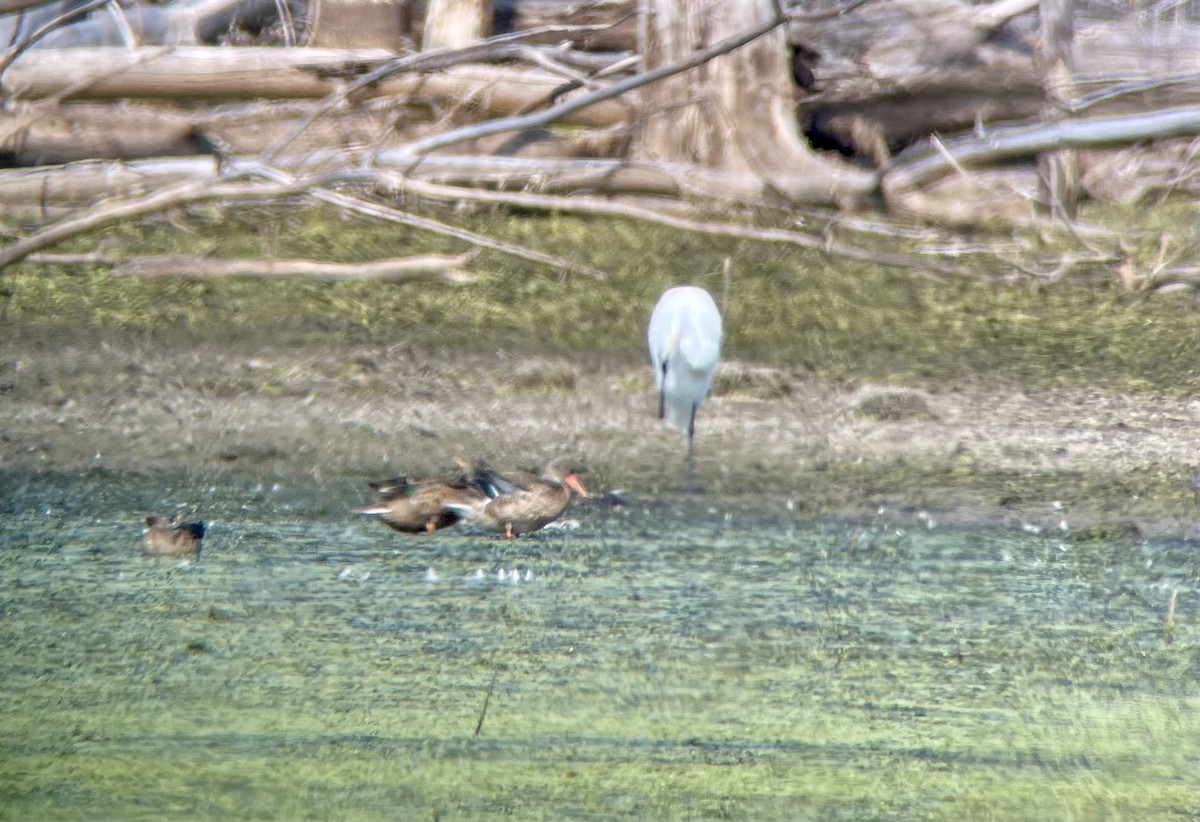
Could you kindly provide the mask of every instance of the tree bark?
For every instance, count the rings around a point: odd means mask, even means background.
[[[1072,72],[1073,68],[1074,0],[1041,0],[1040,6],[1042,29],[1041,60],[1046,103],[1043,109],[1043,119],[1050,121],[1068,117],[1073,96]],[[1076,152],[1070,149],[1039,155],[1042,206],[1054,217],[1066,220],[1073,219],[1077,210],[1080,180],[1079,158]]]
[[[409,0],[311,0],[310,9],[319,3],[319,13],[316,18],[312,41],[313,46],[333,48],[382,48],[398,53],[406,44],[406,37],[411,27],[411,13]]]
[[[422,50],[439,48],[462,48],[490,36],[494,12],[491,0],[428,0],[424,25]]]
[[[573,33],[556,33],[533,37],[525,42],[555,44],[568,39],[578,48],[596,51],[633,51],[637,40],[636,23],[637,0],[585,0],[581,2],[564,3],[560,0],[522,0],[508,4],[503,13],[496,14],[496,32],[521,31],[551,26],[579,26],[593,28]]]
[[[781,24],[759,39],[687,72],[662,80],[643,91],[643,113],[634,146],[635,157],[663,161],[682,161],[760,176],[776,194],[790,201],[850,204],[868,188],[866,175],[838,161],[816,156],[800,135],[793,111],[791,50],[785,40],[785,27]],[[776,16],[776,7],[770,0],[730,0],[717,4],[694,0],[652,0],[643,6],[641,50],[648,70],[683,60],[693,53]]]

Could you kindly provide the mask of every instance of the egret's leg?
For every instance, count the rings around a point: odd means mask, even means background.
[[[661,420],[665,418],[665,390],[668,362],[664,360],[661,370],[661,379],[659,382],[660,387],[659,392],[659,401],[658,418]]]
[[[690,435],[687,440],[686,473],[685,486],[685,490],[692,491],[698,490],[695,474],[693,440]]]
[[[687,430],[686,484],[687,490],[697,490],[697,485],[695,476],[694,453],[694,447],[695,417],[698,407],[698,403],[693,403]]]

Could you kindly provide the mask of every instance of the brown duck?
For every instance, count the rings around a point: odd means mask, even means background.
[[[436,533],[437,529],[449,527],[460,519],[459,512],[448,507],[449,502],[467,505],[488,500],[482,490],[466,482],[451,483],[438,479],[428,479],[411,482],[404,476],[393,479],[370,484],[380,498],[376,504],[354,508],[357,513],[377,515],[394,530],[410,533]]]
[[[508,538],[536,531],[557,519],[562,514],[570,500],[572,492],[586,498],[588,493],[577,473],[561,458],[549,462],[539,475],[523,471],[501,474],[485,464],[477,465],[473,482],[486,491],[486,497],[467,502],[453,501],[447,504],[448,508],[460,513],[469,520],[489,529],[501,532]]]
[[[199,555],[206,530],[205,522],[183,522],[179,516],[174,520],[159,516],[147,516],[145,519],[146,527],[142,542],[141,552],[143,556],[166,556]]]

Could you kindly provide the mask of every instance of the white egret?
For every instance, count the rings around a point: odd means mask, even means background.
[[[684,430],[687,437],[687,482],[690,487],[694,484],[693,442],[697,409],[710,390],[715,368],[719,359],[722,334],[722,320],[714,300],[705,289],[693,285],[670,288],[660,298],[651,315],[648,332],[649,350],[659,393],[659,417],[673,427]]]

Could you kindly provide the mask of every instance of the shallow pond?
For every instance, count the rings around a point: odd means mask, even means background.
[[[566,526],[514,541],[448,532],[435,537],[399,535],[348,509],[366,500],[358,487],[309,479],[292,484],[241,478],[35,475],[0,473],[0,706],[0,818],[501,818],[1196,819],[1200,793],[1200,629],[1197,625],[1198,547],[1190,542],[1074,541],[1070,534],[985,531],[802,519],[767,504],[701,497],[573,506]],[[198,562],[139,557],[140,518],[183,504],[211,522]],[[1177,588],[1176,630],[1164,632],[1165,606]]]

